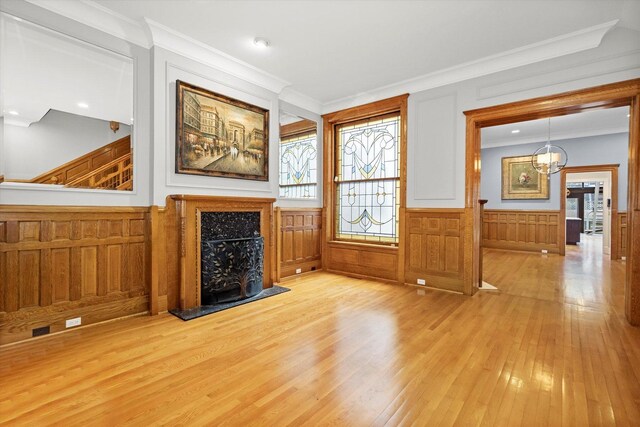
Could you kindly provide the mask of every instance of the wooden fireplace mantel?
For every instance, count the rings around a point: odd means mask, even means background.
[[[200,220],[202,212],[260,212],[260,233],[264,239],[264,275],[263,288],[273,287],[273,279],[275,275],[275,248],[273,210],[274,198],[227,197],[215,196],[180,195],[169,195],[167,199],[167,207],[175,210],[179,226],[180,282],[180,308],[184,310],[201,305],[201,273],[200,269],[201,245]]]

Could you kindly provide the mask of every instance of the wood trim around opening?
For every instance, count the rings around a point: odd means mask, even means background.
[[[397,272],[392,272],[399,283],[404,283],[404,259],[405,255],[404,242],[404,220],[406,205],[407,133],[407,106],[408,94],[407,94],[323,115],[324,159],[323,171],[324,187],[323,217],[322,222],[324,227],[323,254],[328,254],[329,245],[335,248],[337,246],[365,252],[370,249],[375,252],[379,252],[379,248],[387,247],[391,250],[396,250],[397,254],[395,265]],[[399,113],[401,124],[400,151],[400,178],[398,230],[398,248],[368,243],[363,244],[350,242],[335,241],[335,208],[335,190],[333,180],[335,173],[335,130],[336,126],[346,123],[383,115],[390,113]],[[331,270],[331,256],[322,256],[323,269]],[[371,277],[387,279],[389,277],[377,277],[374,272]]]
[[[607,164],[605,165],[594,165],[566,167],[560,171],[560,212],[558,232],[558,238],[560,255],[565,255],[566,245],[566,177],[567,173],[604,172],[611,172],[611,189],[610,232],[611,237],[610,244],[610,258],[613,260],[618,259],[618,237],[617,233],[618,209],[618,164]]]
[[[630,110],[629,133],[629,150],[628,215],[627,250],[625,296],[625,315],[630,324],[640,326],[640,135],[640,78],[568,92],[473,110],[465,111],[466,121],[465,194],[466,222],[472,227],[465,234],[465,293],[472,294],[476,291],[479,278],[480,225],[480,207],[479,203],[480,173],[481,128],[518,122],[565,115],[599,109],[628,106]]]

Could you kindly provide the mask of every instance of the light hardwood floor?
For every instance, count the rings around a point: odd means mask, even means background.
[[[32,425],[51,424],[68,425],[359,425],[638,425],[640,421],[640,330],[625,324],[622,305],[623,263],[605,261],[594,249],[570,250],[565,260],[555,255],[486,251],[485,280],[499,287],[501,292],[480,292],[473,297],[317,273],[285,282],[293,291],[185,323],[168,314],[127,319],[52,336],[0,349],[0,424]]]

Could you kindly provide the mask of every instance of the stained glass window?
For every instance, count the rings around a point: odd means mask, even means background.
[[[383,243],[397,243],[400,175],[400,115],[394,114],[338,126],[336,130],[336,194],[336,239],[355,240]]]
[[[281,139],[280,148],[280,175],[279,179],[280,187],[280,197],[287,198],[316,198],[317,176],[317,134],[315,132],[299,135],[295,135]]]

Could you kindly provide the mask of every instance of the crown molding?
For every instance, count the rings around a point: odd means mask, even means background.
[[[414,93],[467,80],[571,54],[598,47],[606,33],[618,24],[619,20],[614,20],[608,22],[500,53],[438,71],[402,81],[353,96],[342,98],[324,103],[322,113],[325,114],[404,93]]]
[[[235,58],[206,44],[189,37],[156,22],[145,18],[144,22],[139,22],[109,9],[90,0],[25,0],[30,3],[89,26],[131,43],[148,49],[157,46],[197,61],[279,94],[283,88],[290,85],[291,83]]]
[[[628,127],[617,127],[613,128],[606,128],[591,130],[580,131],[580,130],[561,133],[555,135],[551,138],[551,142],[559,142],[572,139],[610,135],[629,132]],[[526,138],[504,141],[494,142],[496,143],[481,141],[481,149],[491,149],[509,146],[525,145],[527,144],[538,143],[543,144],[547,142],[547,138],[543,136],[535,136]]]
[[[141,23],[113,11],[89,0],[25,0],[28,2],[42,8],[97,29],[106,33],[134,44],[149,49],[152,45],[151,40],[145,28]]]
[[[319,101],[314,98],[310,97],[295,90],[290,87],[284,88],[279,97],[279,100],[286,102],[309,111],[316,114],[321,114],[323,104]]]
[[[291,83],[251,65],[197,40],[178,32],[152,20],[144,18],[152,34],[153,45],[202,63],[246,81],[267,89],[278,94],[287,86],[291,85]]]
[[[567,55],[598,47],[606,33],[618,24],[619,20],[615,20],[476,60],[381,87],[365,92],[323,103],[288,87],[291,83],[208,45],[149,19],[142,23],[113,11],[91,0],[25,0],[30,3],[97,29],[111,35],[148,49],[157,46],[202,63],[246,81],[267,89],[280,95],[280,99],[318,114],[324,114],[398,95],[404,93],[414,93],[463,81]]]

